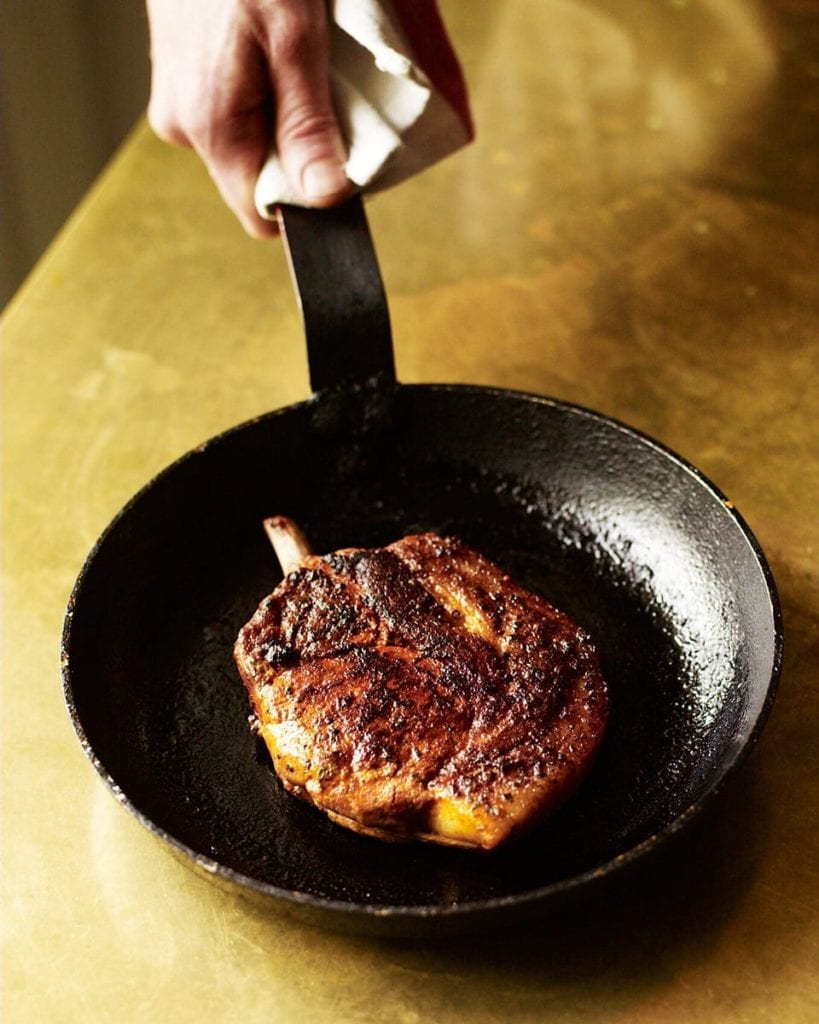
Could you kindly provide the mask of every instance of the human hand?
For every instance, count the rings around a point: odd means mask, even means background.
[[[249,234],[260,238],[276,233],[276,226],[259,216],[254,204],[255,178],[274,143],[286,176],[308,206],[331,206],[352,191],[343,169],[344,149],[332,104],[328,79],[329,47],[325,0],[147,0],[151,37],[152,81],[148,117],[153,130],[166,142],[195,149],[204,162],[223,197]]]

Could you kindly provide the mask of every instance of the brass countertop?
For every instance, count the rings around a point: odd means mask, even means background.
[[[819,241],[819,16],[800,0],[528,0],[443,5],[470,81],[479,136],[472,148],[368,204],[391,306],[402,381],[467,381],[538,392],[592,407],[650,433],[701,468],[740,508],[770,560],[783,603],[787,651],[777,704],[760,742],[703,826],[672,857],[648,865],[618,898],[583,915],[445,943],[383,942],[315,930],[251,907],[182,866],[110,797],[81,752],[62,702],[58,647],[66,598],[85,555],[112,515],[157,469],[225,427],[306,396],[308,384],[301,329],[280,245],[245,239],[194,156],[165,147],[139,126],[6,311],[3,341],[4,694],[2,707],[5,1022],[395,1022],[677,1022],[806,1024],[819,1018]]]

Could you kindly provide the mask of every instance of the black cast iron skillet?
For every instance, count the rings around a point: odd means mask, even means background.
[[[80,741],[105,782],[141,822],[197,867],[249,894],[321,924],[388,934],[418,934],[486,925],[541,911],[638,859],[676,833],[722,784],[759,733],[772,701],[781,662],[781,623],[774,583],[764,557],[740,515],[718,490],[680,457],[633,429],[582,408],[531,395],[469,386],[402,386],[395,382],[387,308],[361,205],[358,199],[330,213],[284,209],[283,222],[306,323],[313,397],[230,430],[180,459],[137,494],[113,521],[91,553],[75,586],[64,629],[64,688]],[[260,522],[274,512],[298,519],[317,550],[384,544],[415,530],[457,534],[563,608],[593,634],[611,690],[612,719],[601,755],[584,787],[556,816],[523,840],[491,855],[414,844],[389,845],[345,831],[282,790],[247,726],[248,705],[230,654],[235,634],[280,577]]]

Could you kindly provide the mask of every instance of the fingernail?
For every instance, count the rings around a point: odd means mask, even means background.
[[[302,176],[302,186],[306,198],[310,200],[320,200],[344,191],[348,186],[348,181],[340,164],[331,158],[324,158],[313,162],[306,167]]]

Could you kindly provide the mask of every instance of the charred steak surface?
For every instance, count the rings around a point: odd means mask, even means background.
[[[271,754],[274,768],[286,789],[326,812],[332,820],[353,830],[386,839],[417,839],[488,850],[537,822],[565,800],[585,776],[604,735],[609,701],[595,650],[585,632],[543,598],[516,585],[500,568],[459,540],[428,533],[406,537],[381,549],[344,549],[325,556],[303,554],[238,635],[234,657],[253,706],[254,723]],[[289,521],[275,517],[280,529],[287,533]]]

